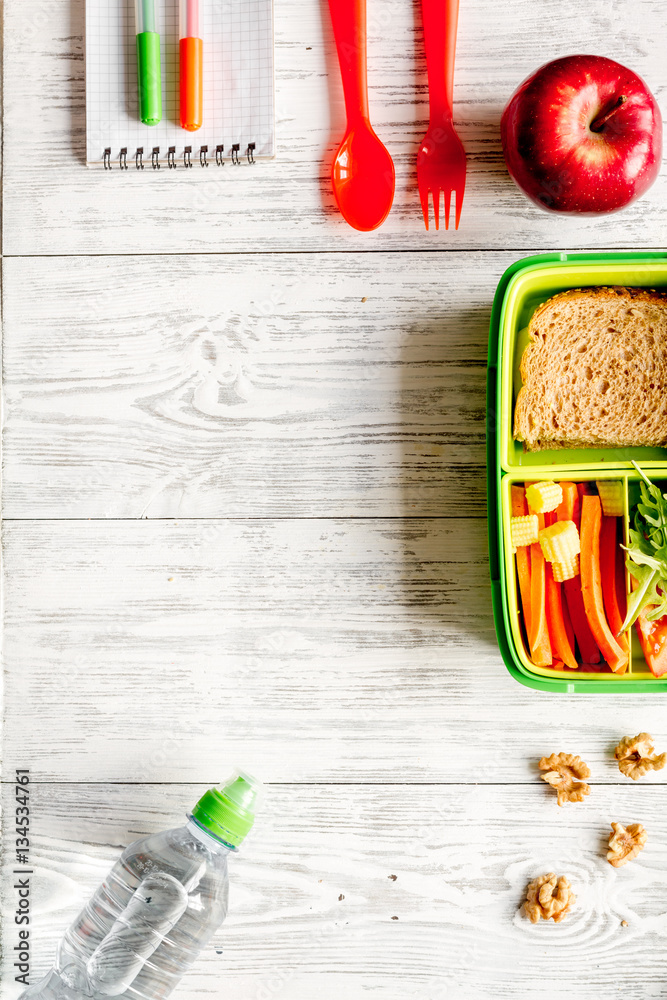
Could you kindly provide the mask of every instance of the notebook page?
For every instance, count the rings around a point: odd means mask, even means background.
[[[203,125],[194,133],[181,129],[179,122],[179,45],[178,0],[154,0],[161,39],[162,80],[162,123],[148,127],[139,121],[134,0],[86,0],[86,90],[87,158],[89,164],[103,164],[105,148],[111,148],[111,163],[117,164],[121,148],[125,148],[131,166],[137,148],[144,147],[143,163],[150,166],[152,149],[159,147],[159,161],[166,164],[169,147],[175,147],[175,158],[181,165],[185,146],[191,146],[193,160],[198,160],[200,146],[208,146],[208,161],[214,161],[216,147],[222,143],[226,160],[233,144],[239,144],[241,158],[250,143],[255,143],[254,157],[274,157],[275,153],[273,0],[200,0],[200,23],[204,49]]]

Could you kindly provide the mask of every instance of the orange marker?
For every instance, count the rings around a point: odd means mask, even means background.
[[[203,43],[199,30],[199,0],[180,0],[180,40],[179,44],[180,64],[180,124],[183,129],[194,131],[201,127],[203,114]]]

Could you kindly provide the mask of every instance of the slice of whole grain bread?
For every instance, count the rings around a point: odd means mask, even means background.
[[[523,441],[528,452],[562,447],[667,445],[667,293],[637,288],[599,287],[569,290],[553,297],[536,309],[529,326],[530,341],[523,354],[520,371],[523,384],[517,396],[514,419],[514,438]]]

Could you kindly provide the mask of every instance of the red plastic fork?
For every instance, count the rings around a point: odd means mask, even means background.
[[[458,230],[465,187],[466,167],[466,154],[453,125],[453,81],[459,0],[421,0],[429,95],[429,127],[420,147],[417,158],[417,177],[419,193],[426,229],[429,230],[429,193],[433,197],[435,228],[439,229],[440,194],[444,192],[445,228],[449,229],[450,201],[453,192],[456,200],[455,226]]]

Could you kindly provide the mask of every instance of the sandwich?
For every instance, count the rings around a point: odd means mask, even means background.
[[[649,289],[618,287],[572,289],[556,295],[538,307],[529,324],[529,343],[522,356],[520,370],[523,385],[515,401],[514,436],[529,451],[561,448],[667,446],[667,293]]]

